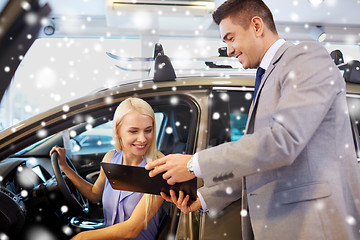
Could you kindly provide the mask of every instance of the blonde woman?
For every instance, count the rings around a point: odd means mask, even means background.
[[[106,225],[106,228],[82,232],[73,237],[74,240],[84,239],[88,240],[95,239],[126,239],[130,238],[141,239],[155,239],[159,228],[159,214],[157,213],[163,201],[160,196],[117,190],[112,189],[102,168],[99,177],[93,185],[83,179],[70,168],[66,162],[65,157],[65,149],[55,146],[50,152],[50,156],[55,150],[59,155],[59,164],[61,168],[79,191],[93,203],[99,202],[102,198],[104,216]],[[113,120],[113,137],[115,150],[107,153],[103,158],[103,162],[109,162],[119,164],[144,167],[149,162],[163,156],[156,148],[156,137],[154,112],[150,105],[142,99],[136,98],[128,98],[121,103],[116,109]]]

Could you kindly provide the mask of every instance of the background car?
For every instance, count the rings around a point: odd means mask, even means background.
[[[183,77],[159,82],[155,79],[144,80],[126,84],[109,89],[103,89],[93,94],[51,109],[0,133],[0,174],[1,178],[0,209],[1,232],[11,237],[22,238],[37,233],[49,234],[55,239],[65,239],[80,231],[102,226],[102,204],[90,204],[78,194],[66,176],[62,176],[70,192],[70,198],[75,198],[75,204],[69,198],[69,194],[61,187],[49,155],[50,149],[55,145],[63,146],[66,141],[71,141],[71,161],[79,174],[93,183],[100,169],[99,165],[104,154],[113,148],[111,136],[111,121],[115,110],[119,103],[128,97],[134,96],[142,98],[149,102],[156,113],[157,143],[159,150],[165,154],[174,153],[193,153],[225,142],[238,140],[243,135],[253,91],[254,76],[238,75],[224,76]],[[236,201],[215,218],[211,218],[199,212],[179,215],[173,204],[166,213],[167,219],[162,227],[162,234],[167,235],[173,233],[176,239],[217,239],[222,238],[237,239],[241,236],[240,219],[240,201]],[[357,127],[360,119],[360,85],[347,82],[349,110],[353,120],[354,142],[358,137]],[[198,186],[202,186],[202,181],[198,178]],[[15,235],[21,230],[23,236]]]

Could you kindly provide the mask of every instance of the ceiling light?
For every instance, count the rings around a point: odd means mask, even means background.
[[[314,6],[318,6],[319,5],[324,1],[322,0],[309,0],[310,4]]]
[[[323,42],[326,38],[326,34],[322,26],[312,26],[310,29],[310,34],[312,38],[319,42]]]

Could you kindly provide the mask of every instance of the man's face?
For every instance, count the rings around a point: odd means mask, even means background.
[[[233,23],[233,22],[229,16],[220,22],[219,26],[222,40],[227,44],[227,55],[236,57],[245,69],[250,68],[254,68],[259,66],[261,58],[261,45],[259,40],[255,34],[255,30],[252,24],[249,22],[250,26],[245,30],[241,25]]]

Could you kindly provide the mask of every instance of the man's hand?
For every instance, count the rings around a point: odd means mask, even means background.
[[[162,172],[164,172],[163,177],[167,182],[168,184],[172,185],[178,182],[184,182],[192,179],[196,176],[189,172],[187,168],[187,162],[191,159],[192,155],[177,154],[171,154],[161,158],[153,161],[147,164],[145,167],[147,170],[151,170],[149,174],[150,177],[153,177]]]
[[[187,213],[195,211],[201,208],[201,204],[199,198],[195,199],[197,200],[193,202],[189,205],[189,195],[186,195],[185,199],[183,191],[179,191],[179,198],[177,198],[177,197],[174,190],[170,190],[170,196],[169,196],[162,192],[160,193],[161,195],[164,199],[165,200],[169,202],[173,202],[182,212]]]

